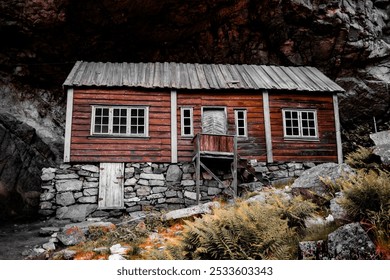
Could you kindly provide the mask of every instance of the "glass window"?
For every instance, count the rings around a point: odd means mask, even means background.
[[[193,136],[193,108],[181,108],[181,135],[184,136]]]
[[[310,138],[318,138],[317,127],[317,119],[315,110],[304,110],[285,109],[283,112],[284,134],[285,137]]]
[[[91,134],[96,135],[107,134],[105,135],[128,136],[147,136],[147,127],[148,123],[147,116],[148,107],[119,107],[97,106],[92,106],[93,114],[93,118]]]
[[[247,111],[243,109],[239,109],[241,110],[235,110],[235,117],[236,131],[236,135],[239,136],[246,137],[247,135]]]

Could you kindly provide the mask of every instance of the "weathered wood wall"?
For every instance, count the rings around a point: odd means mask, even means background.
[[[185,137],[181,136],[180,125],[181,114],[180,107],[193,107],[194,129],[194,134],[201,132],[201,110],[202,106],[217,107],[226,107],[228,126],[228,135],[235,135],[235,122],[234,109],[247,109],[247,114],[248,138],[238,138],[238,151],[241,157],[246,158],[254,158],[265,162],[266,149],[265,148],[264,125],[262,96],[260,92],[247,93],[243,92],[204,92],[196,92],[186,93],[178,91],[177,103],[178,107],[177,113],[178,117],[178,161],[191,161],[193,154],[193,147],[192,138]]]
[[[337,150],[332,94],[325,95],[317,93],[301,94],[297,93],[291,94],[284,92],[285,93],[270,92],[269,97],[271,122],[273,155],[275,161],[310,161],[325,162],[332,161],[337,162]],[[319,136],[318,140],[306,141],[284,139],[283,130],[283,122],[282,109],[284,108],[317,109],[318,131]]]
[[[127,89],[88,89],[76,88],[74,91],[74,106],[72,122],[71,151],[71,162],[170,162],[171,158],[170,115],[170,91],[159,91]],[[145,138],[113,138],[90,136],[91,114],[92,112],[91,105],[136,105],[149,106],[149,137]]]

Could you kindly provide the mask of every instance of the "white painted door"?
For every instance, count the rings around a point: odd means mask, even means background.
[[[99,190],[98,209],[119,209],[124,207],[123,201],[124,195],[124,163],[100,163],[100,171]]]
[[[227,120],[225,110],[224,108],[203,108],[202,121],[202,132],[206,134],[213,134],[226,135],[227,133]]]

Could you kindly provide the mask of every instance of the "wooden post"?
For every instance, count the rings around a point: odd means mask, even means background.
[[[177,114],[177,94],[176,90],[171,90],[171,163],[177,163]]]
[[[263,108],[264,116],[265,134],[266,142],[267,158],[267,162],[272,164],[273,160],[272,141],[271,124],[270,115],[269,98],[268,91],[264,90],[263,93]]]
[[[336,137],[337,149],[338,162],[339,164],[343,163],[343,157],[342,146],[341,133],[340,122],[339,113],[338,98],[337,94],[334,94],[333,97],[334,116],[335,122]]]
[[[237,136],[234,136],[233,153],[234,158],[233,159],[233,180],[232,184],[233,184],[234,197],[237,197],[238,193],[237,188],[237,160],[238,162],[237,156],[238,158],[237,151]]]
[[[196,198],[197,204],[200,204],[200,134],[198,133],[196,137]]]
[[[69,88],[67,91],[67,97],[66,118],[65,132],[64,147],[64,158],[63,160],[65,163],[70,162],[70,152],[72,128],[73,105],[73,94],[74,96],[73,88]]]

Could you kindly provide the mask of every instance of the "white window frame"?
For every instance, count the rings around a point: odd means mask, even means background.
[[[192,137],[194,136],[193,121],[193,108],[191,107],[182,107],[181,110],[181,136],[186,137]],[[185,127],[189,127],[184,125],[184,112],[185,110],[189,110],[190,112],[190,134],[185,134]]]
[[[305,139],[309,140],[318,139],[318,127],[317,114],[317,110],[315,109],[294,109],[288,108],[290,109],[283,109],[282,111],[283,119],[283,123],[284,137],[287,139]],[[298,116],[298,129],[299,135],[288,135],[287,133],[286,118],[286,112],[296,112]],[[315,135],[312,136],[308,135],[303,135],[302,114],[303,113],[313,113],[314,119],[313,118],[314,124]]]
[[[236,109],[234,110],[235,120],[236,136],[239,137],[248,137],[247,117],[247,110],[245,109]],[[239,123],[238,113],[241,112],[243,113],[243,117],[244,125],[243,127],[239,127],[238,121]],[[243,128],[244,130],[244,135],[239,135],[239,128]]]
[[[98,136],[121,137],[149,137],[149,106],[118,106],[96,105],[92,105],[91,123],[90,134],[92,136]],[[95,132],[95,117],[97,109],[109,109],[109,114],[108,133],[99,133]],[[131,109],[144,109],[144,133],[131,133]],[[114,109],[123,109],[127,110],[126,121],[126,133],[113,133],[113,121],[114,115],[113,113]]]

